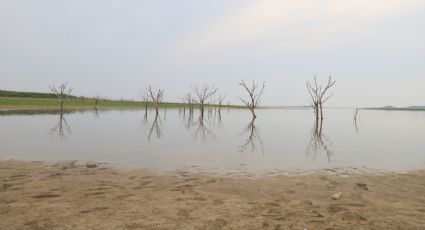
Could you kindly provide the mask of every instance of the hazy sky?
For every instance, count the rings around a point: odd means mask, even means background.
[[[425,0],[419,0],[261,0],[218,0],[210,1],[188,0],[149,1],[111,0],[0,0],[0,89],[36,91],[47,91],[51,82],[69,81],[74,87],[74,94],[92,96],[99,95],[114,98],[137,98],[140,90],[149,85],[166,89],[166,100],[178,101],[195,85],[209,84],[218,87],[221,93],[227,95],[226,101],[238,102],[236,96],[244,93],[238,85],[240,79],[266,81],[266,90],[262,104],[275,105],[305,105],[310,103],[304,83],[316,73],[321,81],[325,82],[329,74],[337,80],[334,91],[335,95],[327,105],[336,106],[425,105]]]

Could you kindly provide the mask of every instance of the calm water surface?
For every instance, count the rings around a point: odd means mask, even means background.
[[[403,171],[425,167],[425,112],[363,110],[357,123],[353,122],[353,111],[349,109],[327,109],[322,127],[316,123],[311,110],[295,109],[276,109],[258,110],[258,117],[253,121],[248,110],[223,110],[220,115],[213,111],[205,113],[203,120],[196,109],[192,115],[187,110],[169,109],[160,111],[160,116],[155,116],[155,111],[149,111],[146,115],[144,110],[130,111],[90,111],[61,114],[17,115],[0,115],[0,160],[12,159],[49,161],[70,160],[104,162],[126,167],[143,167],[160,171],[166,171],[190,167],[195,167],[220,172],[228,170],[254,172],[277,170],[304,170],[330,168],[365,167],[369,169]]]

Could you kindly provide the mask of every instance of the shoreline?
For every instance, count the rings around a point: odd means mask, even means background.
[[[405,173],[394,173],[378,175],[369,173],[351,174],[343,176],[321,172],[305,175],[271,175],[259,178],[250,178],[228,177],[180,170],[172,173],[159,174],[143,169],[119,170],[108,165],[89,163],[85,165],[78,165],[69,161],[56,163],[3,160],[0,164],[0,201],[1,229],[244,229],[419,229],[425,225],[425,170],[417,170]],[[342,195],[337,200],[331,197],[339,191]]]

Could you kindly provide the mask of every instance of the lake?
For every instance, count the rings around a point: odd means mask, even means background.
[[[308,109],[257,109],[257,118],[253,121],[249,110],[237,109],[223,109],[220,114],[213,110],[207,111],[201,120],[199,110],[192,111],[179,109],[161,109],[158,117],[153,110],[118,110],[76,111],[63,114],[55,113],[25,115],[19,114],[0,115],[0,137],[1,143],[0,160],[10,159],[44,161],[76,160],[83,163],[90,161],[109,163],[118,167],[134,168],[141,167],[162,172],[185,168],[218,172],[246,172],[299,171],[339,168],[402,171],[425,168],[425,112],[413,111],[396,111],[362,110],[358,121],[354,122],[352,109],[326,109],[323,124],[316,124],[312,110]]]

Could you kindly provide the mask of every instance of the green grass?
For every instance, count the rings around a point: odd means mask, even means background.
[[[4,97],[21,98],[45,98],[56,99],[56,97],[54,94],[50,93],[46,93],[30,92],[22,92],[14,91],[0,90],[0,97]],[[74,96],[70,96],[70,98],[77,98]]]
[[[110,100],[106,101],[102,101],[97,104],[94,100],[67,99],[65,102],[65,107],[93,107],[91,108],[98,107],[130,107],[128,108],[137,107],[143,107],[144,103],[140,102],[128,101],[114,101]],[[36,106],[43,107],[55,107],[55,106],[59,107],[59,102],[55,99],[28,98],[0,98],[0,106],[8,106],[27,107],[31,106],[32,107]]]
[[[0,90],[0,107],[22,107],[23,110],[27,107],[44,107],[43,110],[54,110],[59,109],[59,103],[54,94],[48,93],[24,92]],[[94,109],[95,107],[100,108],[129,108],[133,109],[146,107],[144,102],[127,100],[99,100],[97,104],[94,98],[83,97],[69,96],[64,105],[65,109],[69,108],[76,109]],[[183,103],[163,103],[159,106],[162,108],[181,108],[185,106]],[[230,105],[222,105],[223,108],[245,108],[244,106]],[[205,107],[213,107],[218,105],[210,105],[206,104]],[[193,107],[198,109],[198,105],[194,104]],[[148,107],[153,107],[153,104],[148,104]]]
[[[80,108],[85,108],[90,109],[95,107],[100,108],[144,108],[146,103],[142,102],[133,101],[117,100],[108,100],[100,101],[96,104],[95,100],[89,99],[84,99],[75,98],[66,100],[64,106],[66,110],[67,107]],[[11,107],[53,107],[59,107],[59,103],[56,99],[36,98],[8,98],[0,97],[0,107],[10,106]],[[163,103],[159,106],[162,108],[180,108],[184,106],[182,103]],[[223,105],[222,108],[244,108],[240,106],[229,105]],[[212,107],[217,105],[204,105],[207,107]],[[153,107],[153,104],[148,104],[149,107]],[[193,105],[194,108],[198,108],[198,105]]]

